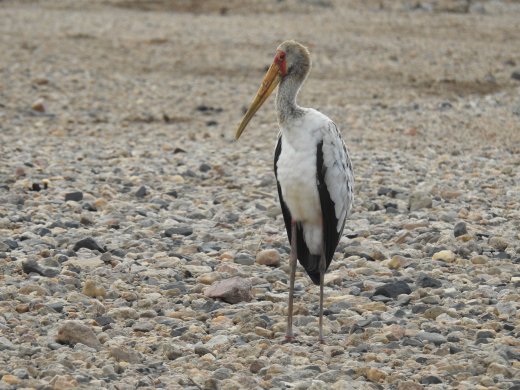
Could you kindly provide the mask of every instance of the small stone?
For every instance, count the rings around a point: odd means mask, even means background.
[[[7,350],[13,350],[16,348],[14,344],[5,337],[4,336],[0,336],[0,351]]]
[[[255,258],[249,254],[244,252],[240,252],[242,253],[239,253],[235,256],[234,261],[235,263],[243,265],[254,265],[255,261]]]
[[[478,255],[473,257],[470,260],[472,264],[480,265],[478,264],[487,264],[489,260],[489,259],[487,256],[483,255]]]
[[[390,269],[396,270],[402,268],[407,262],[406,258],[402,257],[404,256],[397,255],[395,255],[388,261],[387,266]]]
[[[137,321],[132,327],[133,330],[135,331],[144,332],[148,332],[152,331],[155,327],[154,324],[148,321]]]
[[[50,380],[49,384],[53,390],[66,390],[71,389],[78,388],[78,383],[76,379],[69,375],[56,375]]]
[[[476,339],[482,339],[495,338],[496,334],[495,331],[491,330],[481,330],[477,332]]]
[[[96,250],[102,253],[106,252],[106,250],[99,245],[92,237],[88,237],[86,238],[81,240],[77,242],[76,243],[73,248],[73,251],[76,252],[81,248],[85,248],[91,250]]]
[[[487,373],[490,375],[502,375],[507,378],[512,378],[513,374],[512,370],[504,365],[494,362],[489,365],[487,369]]]
[[[421,378],[420,383],[425,385],[438,384],[442,383],[442,380],[436,376],[431,375],[429,376],[428,376]]]
[[[233,277],[233,278],[217,282],[205,290],[204,295],[211,298],[218,298],[232,304],[244,301],[250,301],[252,298],[252,285],[251,280],[239,277]]]
[[[465,222],[463,222],[461,221],[456,224],[454,228],[454,236],[457,237],[462,236],[468,233],[467,230]]]
[[[410,196],[408,204],[408,210],[410,211],[414,211],[419,210],[425,208],[431,208],[433,203],[432,204],[432,199],[430,195],[424,192],[415,192]]]
[[[505,251],[509,245],[509,243],[504,239],[502,237],[494,236],[495,237],[491,237],[488,242],[491,246],[499,251]]]
[[[424,288],[437,288],[442,286],[442,282],[439,280],[431,277],[427,275],[420,275],[416,282],[417,286]]]
[[[117,362],[122,362],[120,361],[131,363],[140,363],[141,359],[139,353],[135,351],[128,348],[122,347],[111,347],[110,350],[110,356],[114,358]]]
[[[32,103],[31,108],[33,110],[42,113],[44,113],[46,110],[44,103],[42,99],[39,99]]]
[[[200,165],[199,168],[200,171],[205,173],[206,172],[210,171],[211,170],[211,166],[205,163],[204,163]]]
[[[514,80],[520,81],[520,70],[515,70],[517,71],[513,71],[511,75],[511,78]]]
[[[106,291],[104,287],[97,284],[94,280],[89,279],[85,281],[82,292],[85,295],[96,298],[97,297],[105,297],[106,295]]]
[[[165,230],[164,235],[166,237],[171,237],[172,235],[176,235],[189,236],[194,233],[193,232],[193,228],[191,226],[187,225],[181,225],[173,227],[172,227]]]
[[[50,267],[45,267],[41,265],[34,259],[27,259],[22,262],[22,271],[28,274],[32,272],[37,273],[43,276],[49,277],[53,277],[59,274],[59,269]]]
[[[73,321],[66,321],[59,327],[57,336],[55,338],[56,341],[63,344],[76,345],[74,344],[81,343],[93,348],[100,350],[101,344],[97,338],[91,327],[88,326],[79,321]]]
[[[2,381],[8,384],[12,385],[16,385],[20,384],[21,380],[21,379],[14,375],[7,374],[2,376]]]
[[[252,362],[249,368],[249,369],[253,374],[257,374],[260,370],[266,366],[266,364],[264,361],[260,360],[257,359]]]
[[[78,202],[82,200],[83,200],[83,193],[80,191],[76,191],[72,192],[65,194],[65,201],[74,201]]]
[[[138,198],[142,198],[148,195],[148,191],[146,187],[145,186],[142,186],[135,192],[135,196]]]
[[[456,256],[452,251],[448,250],[442,250],[440,251],[435,253],[432,258],[434,260],[445,261],[443,262],[451,263],[455,261],[456,257]]]
[[[401,381],[403,382],[399,382],[397,389],[398,390],[423,390],[424,388],[425,387],[420,384],[416,383],[412,381]]]
[[[366,377],[369,381],[377,383],[382,381],[386,378],[387,374],[383,371],[373,367],[372,367],[368,369],[366,373]]]
[[[426,341],[437,345],[439,345],[447,342],[446,337],[438,333],[435,333],[422,331],[417,334],[416,338],[422,341]]]
[[[265,250],[259,251],[256,257],[256,263],[258,264],[270,266],[277,267],[280,265],[280,256],[279,252],[275,249],[269,249]]]
[[[391,298],[395,298],[402,294],[410,294],[411,290],[409,286],[406,282],[402,281],[396,281],[398,282],[388,283],[382,286],[378,287],[375,291],[373,295],[375,296],[380,295],[385,296]]]

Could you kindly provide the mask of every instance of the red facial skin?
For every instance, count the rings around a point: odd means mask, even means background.
[[[287,72],[286,61],[286,54],[283,50],[278,50],[276,55],[275,56],[274,61],[279,67],[282,78],[283,77],[285,76]]]

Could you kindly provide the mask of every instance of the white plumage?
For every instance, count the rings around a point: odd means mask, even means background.
[[[337,219],[336,230],[339,234],[352,207],[352,186],[347,185],[353,181],[351,166],[350,161],[342,140],[334,123],[325,115],[314,109],[305,108],[303,116],[287,121],[281,128],[279,135],[281,139],[281,152],[276,163],[277,169],[277,179],[280,185],[284,201],[290,211],[292,218],[302,224],[305,241],[311,254],[320,255],[323,237],[322,220],[322,211],[317,183],[317,147],[319,143],[323,142],[324,165],[326,169],[325,183],[334,204],[335,214]]]

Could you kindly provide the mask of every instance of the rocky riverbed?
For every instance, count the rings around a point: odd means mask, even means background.
[[[177,1],[99,0],[87,2],[50,0],[46,1],[0,1],[0,389],[145,389],[520,389],[520,52],[518,48],[520,5],[514,1],[369,2],[332,0],[238,1]],[[356,203],[325,281],[325,346],[317,343],[318,290],[299,267],[296,280],[295,320],[296,342],[284,342],[287,307],[289,249],[272,171],[272,156],[277,130],[272,102],[261,109],[239,142],[232,141],[235,129],[279,43],[292,37],[309,46],[315,66],[300,96],[300,104],[319,109],[338,123],[350,150],[356,177]]]

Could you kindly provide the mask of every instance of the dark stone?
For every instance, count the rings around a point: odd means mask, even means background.
[[[442,383],[442,380],[436,376],[431,375],[429,376],[423,377],[420,381],[421,384],[426,385],[434,384],[438,384]]]
[[[188,332],[188,327],[184,326],[180,326],[182,327],[178,327],[174,329],[173,328],[170,334],[173,337],[182,336],[187,330]]]
[[[47,307],[51,308],[53,310],[58,313],[61,313],[63,310],[64,306],[63,304],[58,302],[59,303],[52,303],[47,305]]]
[[[96,250],[102,253],[106,252],[106,249],[102,248],[92,237],[88,237],[79,241],[74,245],[73,250],[75,252],[82,248],[85,248],[91,250]]]
[[[65,201],[74,201],[78,202],[82,200],[83,198],[83,193],[80,191],[74,191],[76,192],[72,192],[65,194]]]
[[[193,232],[193,228],[191,226],[187,225],[181,225],[173,227],[172,227],[165,230],[164,235],[164,237],[170,237],[173,235],[178,235],[189,236],[194,233]]]
[[[398,193],[398,191],[392,189],[387,187],[380,187],[378,190],[377,195],[380,196],[384,196],[384,195],[388,196],[392,198],[395,198]]]
[[[463,222],[461,221],[456,224],[454,228],[454,236],[457,237],[464,235],[468,233],[467,230],[465,222]]]
[[[194,351],[196,355],[202,356],[207,354],[211,354],[213,355],[212,351],[211,351],[207,348],[200,345],[196,345],[194,348]]]
[[[403,346],[421,347],[423,346],[423,342],[415,338],[405,337],[404,336],[402,343]]]
[[[182,149],[183,148],[176,147],[173,152],[175,154],[182,153],[186,153],[186,150]]]
[[[80,227],[80,223],[76,221],[68,221],[64,223],[64,227],[68,228],[72,228],[76,229]]]
[[[145,186],[142,186],[135,192],[135,196],[138,198],[142,198],[148,195],[148,191],[146,187]]]
[[[520,71],[513,71],[511,75],[511,78],[514,80],[520,81]]]
[[[3,241],[11,250],[17,249],[18,248],[18,244],[17,241],[11,239],[7,239]]]
[[[506,322],[503,326],[504,330],[511,331],[513,331],[515,328],[515,326],[511,324],[507,323]]]
[[[47,228],[43,227],[37,230],[37,234],[40,236],[44,236],[49,235],[53,232]]]
[[[35,259],[29,259],[22,262],[22,271],[28,274],[32,272],[37,273],[43,276],[49,277],[53,277],[59,274],[59,270],[54,268],[46,267],[41,266]]]
[[[209,126],[209,127],[218,125],[218,122],[215,120],[210,120],[206,122],[206,125]]]
[[[480,330],[482,331],[478,331],[476,337],[478,339],[482,339],[493,338],[495,337],[495,333],[488,330]]]
[[[210,165],[205,163],[204,163],[199,166],[199,170],[202,172],[207,172],[212,169]]]
[[[41,191],[41,187],[39,183],[33,183],[32,182],[31,191],[35,191],[37,192]]]
[[[449,349],[450,354],[455,354],[459,353],[463,351],[463,349],[453,345],[451,345],[450,344]]]
[[[172,190],[166,193],[166,194],[175,198],[179,197],[178,196],[178,194],[176,190]]]
[[[495,258],[503,260],[507,260],[511,258],[511,254],[510,256],[507,252],[501,251],[502,252],[498,252],[495,256]]]
[[[442,282],[429,276],[425,275],[420,275],[416,282],[416,285],[423,288],[430,288],[428,287],[434,288],[438,288],[442,286]]]
[[[395,298],[401,294],[410,294],[412,291],[407,283],[403,281],[396,281],[398,282],[388,283],[377,288],[373,295],[382,295],[391,298]]]
[[[99,326],[103,326],[102,327],[112,323],[115,323],[115,321],[112,317],[108,316],[97,316],[99,317],[95,317],[94,319]]]

